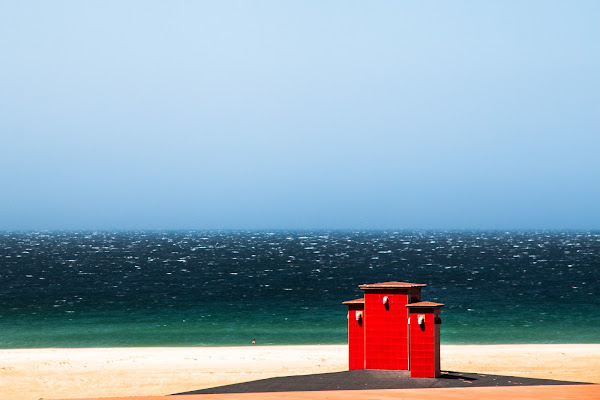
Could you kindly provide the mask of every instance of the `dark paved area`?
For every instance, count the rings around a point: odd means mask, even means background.
[[[279,377],[192,391],[178,394],[208,394],[231,393],[272,392],[307,391],[354,390],[379,389],[402,389],[425,388],[462,387],[516,386],[521,385],[529,386],[536,385],[565,385],[582,384],[582,382],[563,381],[471,373],[453,372],[443,372],[441,378],[410,378],[408,371],[385,370],[354,370],[332,373]]]

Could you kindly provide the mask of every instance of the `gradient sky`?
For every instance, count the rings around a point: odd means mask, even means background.
[[[600,1],[588,1],[159,1],[0,1],[0,230],[60,229],[600,229]]]

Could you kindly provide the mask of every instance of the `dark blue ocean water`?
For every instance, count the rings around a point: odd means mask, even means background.
[[[282,232],[14,232],[0,233],[0,348],[57,347],[247,345],[255,338],[258,344],[341,344],[346,342],[346,308],[341,302],[363,296],[357,285],[393,280],[426,283],[422,299],[442,302],[442,343],[600,343],[600,232]]]

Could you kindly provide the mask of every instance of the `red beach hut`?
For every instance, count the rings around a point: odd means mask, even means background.
[[[392,281],[379,283],[359,285],[365,294],[364,298],[344,302],[348,307],[349,369],[372,369],[411,370],[411,377],[432,377],[439,376],[439,322],[439,313],[443,303],[421,302],[421,290],[426,284]]]

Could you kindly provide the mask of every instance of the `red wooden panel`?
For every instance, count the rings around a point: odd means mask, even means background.
[[[410,377],[428,377],[432,378],[440,375],[440,354],[439,350],[440,346],[439,335],[440,333],[439,324],[435,324],[435,320],[439,315],[439,308],[435,309],[411,308],[409,313],[410,325]],[[425,316],[423,325],[418,324],[419,316]]]
[[[391,289],[387,290],[365,290],[365,368],[370,369],[385,369],[408,370],[408,339],[407,312],[406,305],[409,299],[410,289]],[[388,298],[387,307],[383,302],[384,297]]]
[[[365,369],[364,344],[364,312],[362,306],[354,305],[349,305],[348,320],[348,335],[349,357],[349,370],[360,369]],[[358,313],[362,314],[362,318],[357,318]]]

